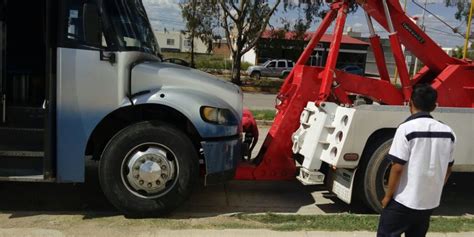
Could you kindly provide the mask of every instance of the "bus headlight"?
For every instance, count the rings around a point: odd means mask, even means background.
[[[237,121],[230,110],[228,109],[217,108],[208,106],[205,106],[201,107],[200,112],[202,119],[207,122],[222,125],[236,125]]]

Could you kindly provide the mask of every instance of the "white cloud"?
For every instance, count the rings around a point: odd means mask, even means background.
[[[421,5],[424,5],[426,1],[426,4],[438,4],[443,3],[446,1],[444,0],[417,0],[415,1]],[[403,5],[405,1],[406,0],[400,0],[400,2],[402,5],[403,7]]]
[[[178,2],[173,0],[143,0],[143,3],[146,5],[159,5],[164,8],[170,7],[171,8],[179,7]]]
[[[367,31],[367,26],[359,22],[357,22],[353,24],[346,24],[346,29],[344,30],[348,31],[350,30],[356,32],[363,32]]]
[[[146,9],[153,27],[156,30],[162,31],[165,28],[170,31],[177,31],[183,29],[185,24],[183,20],[181,15],[181,11],[178,0],[143,0],[143,3]]]
[[[429,4],[433,4],[444,3],[444,0],[427,0],[423,1],[424,0],[422,0],[417,2],[422,3],[424,4],[425,2],[426,1],[426,3]]]
[[[465,32],[465,25],[458,21],[453,19],[449,19],[448,17],[440,15],[435,16],[431,14],[426,13],[423,22],[423,14],[415,14],[414,16],[418,17],[417,25],[421,25],[424,21],[423,25],[425,26],[425,32],[437,43],[445,47],[453,47],[457,45],[461,45],[463,41],[463,37],[458,34],[454,33],[449,27],[439,20],[440,19],[448,24],[452,27],[459,27],[459,32]]]

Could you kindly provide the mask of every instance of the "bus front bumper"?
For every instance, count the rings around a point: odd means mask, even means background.
[[[239,162],[242,156],[242,142],[240,136],[234,136],[236,137],[217,139],[212,139],[212,141],[202,141],[201,145],[203,149],[206,170],[205,181],[205,185],[218,184],[230,180],[234,178],[236,169]]]

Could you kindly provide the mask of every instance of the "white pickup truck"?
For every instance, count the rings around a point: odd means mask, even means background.
[[[294,62],[290,60],[282,59],[279,59],[275,60],[269,60],[264,63],[260,65],[252,66],[248,68],[247,72],[249,76],[256,79],[260,79],[261,76],[268,77],[275,77],[284,78],[289,74],[292,69],[294,65]]]

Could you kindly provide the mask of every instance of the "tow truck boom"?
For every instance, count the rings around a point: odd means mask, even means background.
[[[327,119],[333,119],[338,116],[338,108],[327,103],[335,103],[340,108],[356,108],[353,95],[357,95],[384,106],[380,111],[393,107],[406,105],[410,97],[412,87],[417,84],[427,83],[437,90],[439,95],[438,106],[446,107],[469,108],[468,115],[472,117],[472,109],[474,105],[474,66],[471,61],[456,59],[447,54],[406,15],[398,0],[359,0],[355,1],[365,13],[371,34],[370,39],[380,76],[380,79],[366,77],[350,74],[336,69],[341,41],[349,6],[354,1],[337,0],[330,2],[330,8],[290,74],[286,79],[278,95],[276,108],[278,112],[271,128],[257,157],[249,164],[242,164],[237,171],[236,179],[267,180],[293,180],[297,171],[294,158],[302,164],[310,159],[326,159],[322,157],[307,157],[299,153],[304,139],[308,139],[307,129],[312,126],[319,126],[318,131],[328,131],[329,136],[337,136],[332,133],[338,128],[325,121],[315,121],[319,118],[312,115],[318,111],[333,114]],[[387,30],[395,63],[400,75],[401,88],[392,83],[387,70],[379,36],[375,34],[372,19],[376,21]],[[328,57],[324,67],[315,67],[306,65],[311,54],[333,21],[336,21]],[[402,49],[402,44],[416,56],[425,65],[414,77],[410,79]],[[315,140],[314,149],[319,145],[328,150],[332,144],[324,140]],[[368,137],[360,137],[366,148],[371,145]],[[357,168],[357,164],[367,164],[358,160],[350,167]],[[334,158],[340,156],[337,149],[333,148]],[[336,170],[338,163],[327,162]],[[316,152],[313,154],[326,154],[323,152]],[[355,154],[357,159],[363,154]],[[344,140],[340,132],[340,141]],[[396,125],[388,129],[392,131]]]

